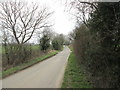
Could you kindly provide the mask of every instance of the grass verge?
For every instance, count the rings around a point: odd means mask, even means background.
[[[66,68],[63,81],[61,89],[62,88],[92,88],[92,87],[88,81],[87,80],[86,75],[83,75],[85,74],[81,71],[83,70],[80,70],[80,66],[79,66],[76,58],[73,52],[71,52],[71,53],[68,60],[67,68]]]
[[[51,57],[57,54],[59,52],[57,51],[52,51],[54,52],[50,52],[46,55],[44,55],[38,58],[31,60],[28,62],[15,67],[9,69],[0,73],[0,77],[4,78],[12,74],[22,70],[31,66],[39,62]],[[1,75],[1,73],[2,73],[2,74]]]
[[[38,45],[32,45],[31,48],[33,50],[37,50],[41,47]],[[1,44],[0,47],[0,53],[5,53],[5,49]],[[29,48],[30,48],[30,46],[26,46]]]

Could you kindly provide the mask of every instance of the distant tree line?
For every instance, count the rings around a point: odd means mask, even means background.
[[[41,50],[46,51],[51,48],[54,50],[62,50],[64,44],[65,45],[69,45],[70,43],[69,39],[65,38],[66,36],[62,34],[58,34],[54,32],[51,32],[53,31],[49,29],[51,28],[46,28],[48,29],[44,29],[43,32],[42,37],[39,39],[40,43]]]

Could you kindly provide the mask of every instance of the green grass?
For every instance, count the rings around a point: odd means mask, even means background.
[[[55,51],[51,52],[46,55],[44,55],[38,58],[31,60],[28,62],[15,67],[9,69],[5,71],[1,72],[0,73],[1,76],[0,77],[4,77],[3,78],[12,74],[19,71],[31,66],[35,64],[48,58],[57,54],[58,52],[59,51]],[[2,73],[2,74],[1,75],[1,73]]]
[[[0,51],[2,51],[2,46],[0,46]]]
[[[0,47],[0,53],[5,52],[4,48],[1,46]]]
[[[82,70],[80,70],[80,66],[79,66],[76,58],[73,52],[72,51],[69,57],[67,67],[65,71],[64,78],[62,85],[61,89],[62,88],[92,88],[92,87],[87,80],[86,75],[83,74]]]
[[[33,50],[37,50],[41,47],[38,45],[32,45],[31,48]],[[5,51],[4,47],[0,46],[0,53],[5,53]],[[29,46],[28,47],[29,49]]]
[[[30,48],[32,48],[32,50],[37,50],[41,47],[38,45],[34,45]]]

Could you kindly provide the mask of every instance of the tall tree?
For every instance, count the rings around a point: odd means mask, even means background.
[[[0,18],[1,22],[0,22],[2,25],[2,27],[4,27],[6,31],[11,32],[11,34],[14,38],[18,44],[23,44],[30,40],[36,30],[40,30],[39,29],[44,27],[48,27],[50,25],[47,22],[48,19],[52,13],[53,12],[49,12],[47,8],[38,8],[40,7],[36,4],[32,4],[28,5],[27,3],[14,1],[3,1],[5,2],[0,2]]]

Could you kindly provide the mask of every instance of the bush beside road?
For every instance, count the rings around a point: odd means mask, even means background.
[[[37,58],[29,61],[29,62],[24,63],[15,67],[10,68],[2,72],[0,72],[0,77],[4,78],[12,74],[22,70],[31,66],[39,62],[51,57],[57,54],[59,52],[57,51],[52,51],[48,53],[47,54]],[[1,73],[2,73],[2,74],[1,75]]]

